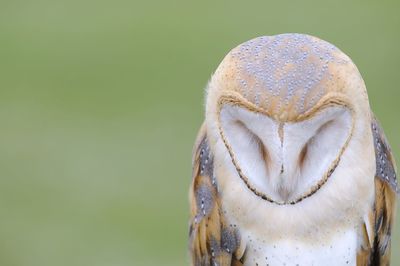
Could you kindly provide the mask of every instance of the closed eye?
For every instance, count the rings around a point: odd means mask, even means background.
[[[268,165],[270,164],[270,160],[268,151],[266,146],[262,141],[259,136],[258,136],[249,129],[242,121],[238,120],[235,123],[237,124],[237,128],[246,132],[251,140],[254,141],[254,147],[256,148],[256,152],[260,154],[262,159],[265,163],[264,165],[267,172],[268,174]]]
[[[322,125],[316,132],[314,136],[310,138],[301,150],[299,157],[299,165],[301,169],[303,168],[307,158],[308,147],[316,143],[316,138],[322,134],[321,132],[329,130],[332,125],[334,122],[335,121],[331,120]]]

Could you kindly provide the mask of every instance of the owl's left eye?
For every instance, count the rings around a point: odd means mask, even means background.
[[[264,115],[252,113],[245,109],[236,106],[226,105],[221,111],[221,124],[225,141],[233,161],[240,172],[252,185],[262,191],[268,191],[269,194],[274,193],[268,181],[270,176],[276,171],[277,167],[276,162],[276,155],[280,152],[274,144],[280,142],[275,133],[277,129],[275,121]]]
[[[236,120],[232,125],[231,130],[235,132],[234,136],[231,136],[232,144],[235,147],[231,147],[236,151],[236,156],[238,156],[238,160],[242,161],[246,166],[246,170],[252,169],[263,175],[268,176],[271,165],[270,166],[271,161],[269,153],[268,148],[258,135],[248,128],[244,122],[240,120]],[[262,182],[258,185],[262,186]]]

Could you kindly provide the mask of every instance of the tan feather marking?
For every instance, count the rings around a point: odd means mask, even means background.
[[[391,245],[391,233],[394,217],[396,194],[391,188],[390,185],[384,182],[380,178],[375,178],[375,200],[373,208],[371,210],[370,217],[372,218],[373,230],[372,234],[367,232],[368,231],[364,223],[362,231],[363,241],[363,245],[357,255],[357,266],[364,266],[375,265],[379,266],[390,265]],[[370,238],[372,238],[372,242],[370,242]]]
[[[375,227],[376,233],[375,237],[374,248],[372,256],[372,262],[381,263],[377,265],[389,265],[390,261],[391,247],[391,233],[394,215],[395,207],[395,199],[396,197],[394,191],[391,189],[389,184],[379,179],[376,179],[376,188]]]
[[[213,158],[207,142],[204,130],[203,136],[200,136],[201,140],[197,142],[197,146],[195,149],[193,159],[193,179],[189,194],[191,209],[189,247],[192,259],[192,265],[217,265],[221,266],[242,265],[236,256],[242,251],[239,250],[240,244],[240,240],[237,231],[226,223],[223,213],[221,203],[218,196],[217,185],[213,177],[212,168]]]

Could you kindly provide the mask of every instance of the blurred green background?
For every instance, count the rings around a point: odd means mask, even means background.
[[[400,2],[392,1],[196,1],[131,1],[123,0],[105,1],[83,0],[0,0],[0,265],[11,266],[187,265],[187,219],[188,215],[187,192],[191,175],[191,149],[197,130],[203,119],[204,86],[223,57],[234,46],[253,37],[288,32],[309,33],[331,42],[351,56],[364,76],[369,92],[372,107],[382,123],[396,155],[400,154],[399,120],[400,18]],[[400,265],[400,221],[395,230],[393,247],[394,265]]]

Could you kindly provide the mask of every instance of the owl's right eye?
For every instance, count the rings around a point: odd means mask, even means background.
[[[240,174],[250,182],[256,188],[269,194],[275,194],[274,189],[271,185],[269,178],[273,172],[280,170],[280,166],[275,163],[279,161],[276,157],[280,150],[274,145],[279,145],[280,141],[276,135],[277,129],[276,122],[270,118],[262,114],[252,113],[245,109],[235,106],[226,105],[221,111],[221,118],[222,133],[225,137],[225,141],[230,152],[233,161]]]

